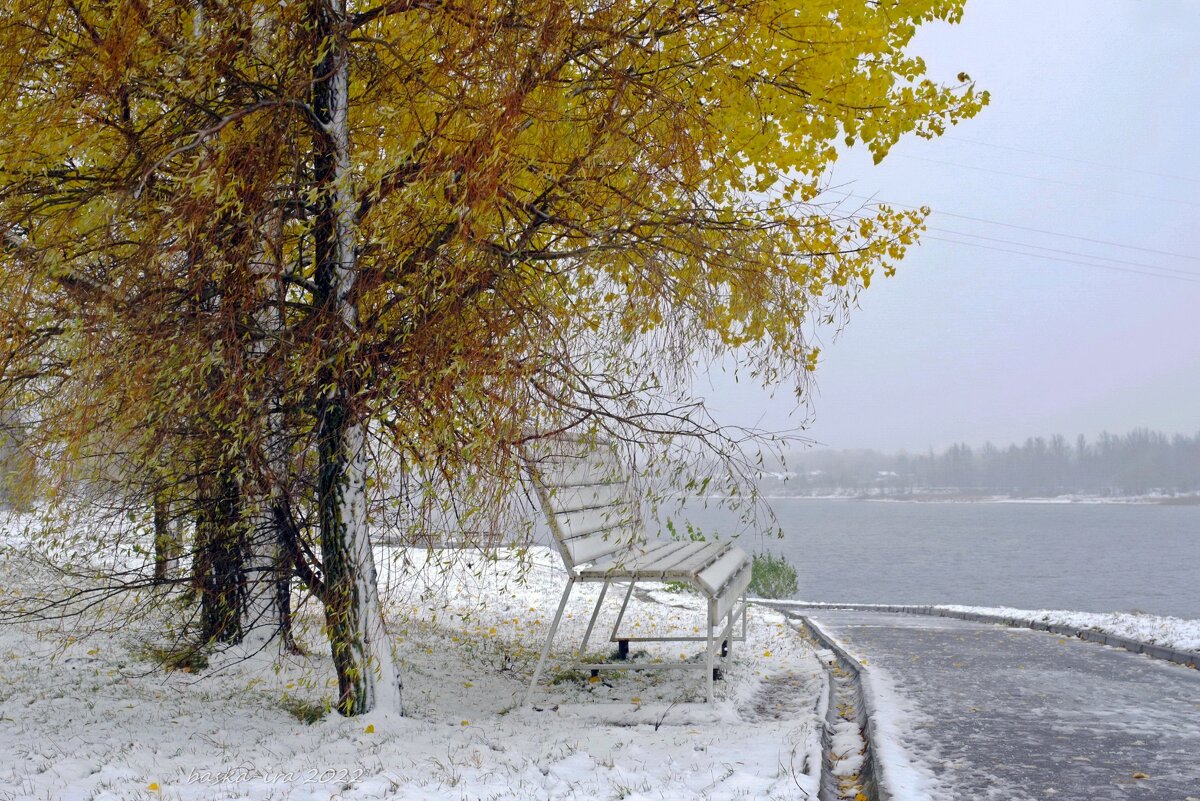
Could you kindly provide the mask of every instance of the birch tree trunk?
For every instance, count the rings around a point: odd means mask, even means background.
[[[287,536],[281,524],[289,466],[286,429],[277,376],[265,375],[265,383],[269,388],[264,402],[265,412],[261,422],[263,443],[256,469],[255,496],[252,501],[247,556],[247,594],[242,610],[242,627],[245,644],[255,650],[266,647],[280,635],[290,644],[290,598],[291,574]],[[284,288],[280,275],[282,256],[279,250],[282,225],[281,212],[275,211],[261,228],[260,243],[252,259],[251,270],[261,277],[258,286],[262,299],[254,320],[256,338],[252,345],[252,358],[261,364],[278,341],[284,326],[282,308]]]
[[[325,576],[325,613],[331,650],[339,682],[339,711],[348,717],[374,710],[400,712],[400,684],[379,601],[377,577],[369,536],[367,509],[367,422],[357,404],[360,377],[353,360],[358,324],[356,286],[357,270],[354,193],[349,134],[349,61],[345,38],[345,0],[315,0],[319,44],[324,55],[314,73],[314,111],[324,126],[324,135],[317,135],[315,174],[321,195],[315,238],[317,297],[329,324],[323,344],[327,351],[320,383],[322,394],[318,403],[319,496],[318,501],[322,559]]]

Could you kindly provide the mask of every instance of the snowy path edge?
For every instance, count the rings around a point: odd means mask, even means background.
[[[799,626],[806,636],[819,643],[834,654],[840,667],[852,677],[858,707],[861,711],[861,725],[865,750],[863,764],[860,774],[864,780],[863,789],[871,801],[891,801],[894,797],[888,787],[882,763],[875,754],[875,745],[880,736],[876,727],[876,711],[872,694],[864,687],[863,671],[859,662],[845,651],[843,647],[808,618],[785,609],[778,609]],[[822,762],[822,793],[830,792],[831,786],[826,783],[827,766]],[[833,678],[829,677],[829,693],[833,693]],[[836,715],[831,702],[829,714]]]
[[[1141,654],[1193,668],[1200,664],[1200,653],[1167,647],[1097,630],[1056,623],[963,611],[932,605],[824,604],[805,602],[773,601],[761,604],[784,612],[791,610],[824,610],[841,609],[845,610],[885,612],[943,617],[1043,631],[1062,636],[1068,636]]]

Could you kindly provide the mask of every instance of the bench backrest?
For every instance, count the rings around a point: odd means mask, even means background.
[[[637,495],[625,466],[612,443],[563,435],[559,435],[527,447],[525,453],[535,493],[567,568],[572,571],[578,566],[630,550],[644,542]]]

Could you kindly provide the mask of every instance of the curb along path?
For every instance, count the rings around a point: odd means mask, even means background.
[[[924,605],[890,605],[781,603],[759,602],[783,612],[802,610],[810,614],[818,614],[822,611],[846,610],[911,614],[952,618],[969,621],[989,623],[1017,628],[1026,628],[1080,639],[1129,651],[1191,667],[1200,666],[1200,653],[1185,651],[1129,638],[1097,630],[1040,621],[961,611],[938,606]]]
[[[1103,801],[1129,798],[1156,801],[1200,800],[1200,672],[1114,649],[1098,648],[1073,638],[945,617],[924,617],[883,612],[806,608],[805,615],[847,658],[865,663],[854,667],[863,674],[866,713],[864,731],[869,757],[863,767],[880,785],[877,797],[909,800],[909,791],[894,784],[897,773],[911,780],[914,766],[894,765],[897,750],[906,754],[918,771],[927,770],[928,797],[939,799],[1002,799],[1006,801]],[[880,736],[880,716],[887,717],[886,731]]]

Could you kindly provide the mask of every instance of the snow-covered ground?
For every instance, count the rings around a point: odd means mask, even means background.
[[[1132,613],[1092,613],[1061,610],[1028,610],[1005,607],[984,607],[949,605],[942,605],[937,608],[967,613],[1011,618],[1026,621],[1065,625],[1081,629],[1092,629],[1114,635],[1184,651],[1200,652],[1200,620]]]
[[[179,608],[130,612],[153,597],[112,599],[72,619],[0,625],[0,799],[167,799],[215,801],[219,799],[804,799],[816,797],[824,675],[812,651],[773,611],[752,609],[748,642],[738,643],[715,707],[705,706],[700,670],[604,673],[599,681],[568,669],[596,594],[586,587],[573,600],[532,710],[518,706],[565,580],[558,556],[537,548],[522,562],[511,553],[490,561],[469,552],[380,549],[391,628],[399,649],[406,715],[346,719],[329,712],[310,725],[299,718],[325,709],[337,688],[315,604],[304,606],[297,625],[306,656],[217,655],[199,672],[165,671],[145,651],[144,642],[169,643],[163,632]],[[626,624],[641,632],[699,625],[697,598],[660,590],[634,597]],[[18,601],[51,590],[61,579],[11,550],[0,556],[0,601]],[[675,644],[650,648],[646,658],[695,659],[695,650]],[[613,620],[619,597],[601,619],[590,650],[607,653],[605,621]],[[447,560],[443,570],[429,570],[433,558]]]

